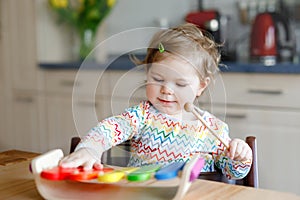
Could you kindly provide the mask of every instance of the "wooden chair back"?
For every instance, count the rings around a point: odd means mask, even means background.
[[[244,184],[242,185],[258,188],[259,186],[258,173],[258,169],[257,152],[257,144],[256,137],[252,136],[248,136],[247,138],[246,136],[246,142],[250,147],[252,150],[253,158],[252,165],[250,171],[246,177],[244,179]]]
[[[73,137],[71,138],[70,153],[73,153],[74,152],[76,147],[79,143],[81,140],[81,138],[79,137]]]

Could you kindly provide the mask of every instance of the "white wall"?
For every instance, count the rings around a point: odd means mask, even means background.
[[[157,27],[161,25],[158,21],[165,20],[169,26],[174,26],[183,22],[187,13],[198,9],[198,0],[118,0],[110,15],[105,20],[98,35],[97,41],[99,42],[118,33],[136,28],[151,27]],[[74,34],[65,25],[61,26],[56,23],[54,14],[47,6],[47,0],[36,0],[37,12],[38,58],[40,62],[55,61],[67,61],[75,59],[74,44],[76,41]],[[239,55],[243,57],[247,55],[251,23],[245,24],[241,24],[239,17],[238,4],[246,1],[248,5],[253,3],[257,6],[264,2],[276,2],[279,0],[203,0],[203,7],[206,9],[215,9],[222,15],[228,17],[227,34],[227,43],[230,45],[228,50],[233,50],[238,49],[237,52],[244,52],[245,55]],[[126,40],[115,45],[111,45],[105,49],[108,52],[102,52],[98,55],[104,57],[108,54],[117,54],[125,49],[130,49],[131,41]],[[283,1],[288,5],[299,0],[287,0]]]
[[[113,35],[129,29],[145,27],[154,27],[159,26],[159,20],[166,19],[168,24],[171,26],[184,22],[184,18],[187,13],[194,9],[197,9],[197,0],[162,0],[118,0],[116,5],[110,14],[106,19],[103,25],[104,29],[99,32],[98,41],[102,40]],[[36,6],[37,10],[38,60],[41,62],[66,61],[74,59],[74,53],[72,53],[72,47],[74,40],[74,36],[66,26],[57,24],[55,20],[55,16],[47,6],[47,0],[36,0]],[[128,48],[130,41],[123,40],[125,42],[107,48],[108,54],[121,52],[124,48]]]

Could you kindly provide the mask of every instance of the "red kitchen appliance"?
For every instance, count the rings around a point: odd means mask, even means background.
[[[220,51],[222,56],[222,61],[229,60],[227,61],[232,60],[234,59],[234,55],[230,52],[229,48],[229,44],[227,36],[229,17],[221,14],[216,10],[206,10],[200,9],[199,11],[195,11],[187,14],[185,18],[185,21],[196,25],[202,30],[204,30],[208,32],[217,43],[222,44],[222,47],[220,47]]]
[[[223,38],[221,38],[220,18],[220,14],[215,10],[204,10],[202,11],[198,11],[187,14],[186,19],[185,17],[186,22],[192,23],[196,25],[201,29],[205,30],[211,33],[213,37],[216,42],[220,43]]]
[[[273,65],[277,62],[287,61],[291,61],[293,56],[294,48],[292,37],[290,30],[290,26],[287,18],[278,13],[272,12],[268,12],[264,13],[261,13],[256,16],[252,27],[250,39],[250,56],[252,61],[258,61],[263,63],[266,65]]]

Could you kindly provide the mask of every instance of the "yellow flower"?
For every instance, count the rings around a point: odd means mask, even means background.
[[[50,0],[50,4],[55,8],[66,8],[68,5],[68,0]]]
[[[110,7],[114,6],[115,2],[115,0],[108,0],[107,3],[108,6]]]
[[[70,25],[74,27],[77,32],[81,42],[80,47],[80,58],[85,58],[90,52],[94,46],[94,40],[98,27],[108,14],[109,14],[116,2],[116,0],[48,0],[51,9],[57,12],[58,16],[58,22],[66,22]],[[87,45],[84,32],[92,33],[92,40]]]

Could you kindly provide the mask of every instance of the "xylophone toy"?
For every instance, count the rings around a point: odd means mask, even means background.
[[[200,173],[205,161],[200,155],[196,155],[188,162],[178,162],[163,166],[159,164],[155,164],[139,167],[130,167],[106,166],[102,169],[96,169],[85,171],[81,167],[75,168],[63,168],[58,166],[59,161],[63,158],[63,152],[59,149],[55,149],[33,159],[31,163],[31,167],[37,189],[44,199],[90,199],[143,199],[170,199],[177,200],[182,199],[189,188],[192,181],[196,179]]]

